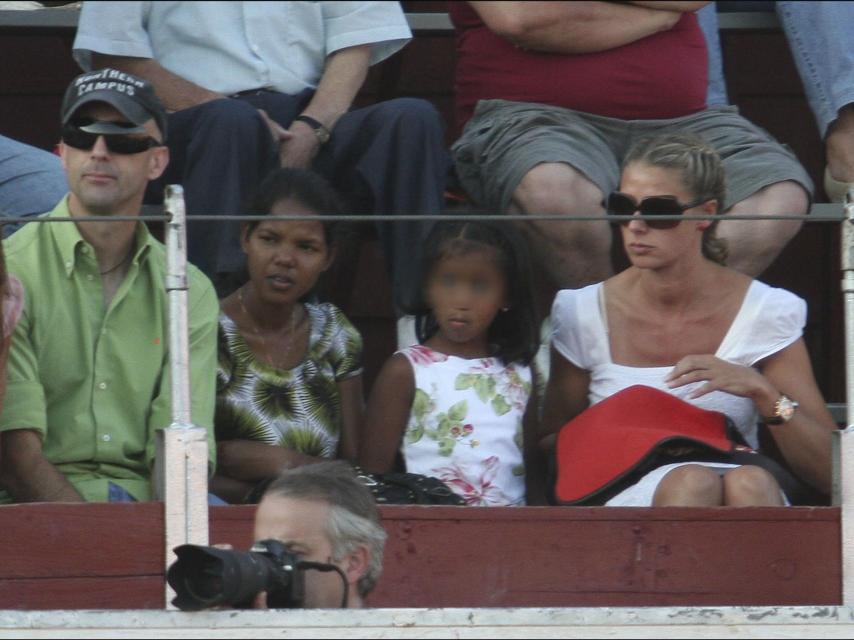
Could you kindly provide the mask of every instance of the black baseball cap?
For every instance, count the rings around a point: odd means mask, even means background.
[[[110,68],[106,68],[82,74],[73,79],[66,91],[63,99],[61,111],[61,121],[63,125],[68,123],[80,107],[91,102],[104,102],[114,107],[134,125],[141,126],[150,119],[154,119],[165,141],[167,117],[166,110],[149,82],[132,74]],[[111,133],[114,131],[92,131],[92,133]],[[132,132],[126,128],[122,132]]]

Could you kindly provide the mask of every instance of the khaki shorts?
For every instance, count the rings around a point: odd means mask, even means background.
[[[657,120],[619,120],[537,103],[525,103],[500,100],[481,100],[461,137],[452,147],[458,177],[471,198],[480,206],[495,211],[506,212],[515,191],[523,177],[537,164],[559,162],[568,164],[583,174],[606,195],[618,187],[622,159],[637,138],[667,132],[690,132],[702,138],[720,153],[726,171],[727,191],[724,211],[762,188],[781,181],[794,180],[812,197],[813,183],[792,152],[764,130],[740,116],[736,106],[712,107],[698,113],[678,118]]]

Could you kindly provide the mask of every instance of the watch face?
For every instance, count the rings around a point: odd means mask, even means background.
[[[778,415],[785,421],[790,420],[794,414],[797,407],[798,403],[785,396],[782,396],[779,402]]]

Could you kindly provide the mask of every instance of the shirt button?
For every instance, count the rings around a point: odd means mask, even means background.
[[[105,382],[101,382],[98,386],[101,390],[103,390],[107,388],[107,384]]]
[[[88,274],[86,277],[86,278],[88,281],[92,281],[94,278],[95,277],[91,274]]]
[[[108,442],[111,440],[111,436],[109,434],[105,434],[101,437],[104,442]]]
[[[66,268],[71,268],[73,263],[71,261],[67,261],[65,264]]]

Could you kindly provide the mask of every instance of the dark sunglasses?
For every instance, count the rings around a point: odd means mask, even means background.
[[[129,134],[113,133],[104,134],[87,132],[71,124],[63,126],[61,138],[63,142],[70,147],[81,150],[89,150],[93,148],[99,136],[103,136],[106,146],[110,152],[123,155],[138,154],[163,144],[151,137],[135,137]]]
[[[675,196],[666,195],[652,196],[642,199],[639,204],[631,195],[620,192],[613,192],[607,197],[606,208],[609,215],[633,216],[635,212],[640,212],[644,222],[652,229],[673,229],[683,221],[682,215],[687,210],[697,206],[709,200],[705,198],[689,204],[681,204]],[[680,216],[675,220],[657,219],[648,219],[643,216],[657,216],[661,215],[672,216]],[[632,220],[624,219],[619,222],[626,227]]]

